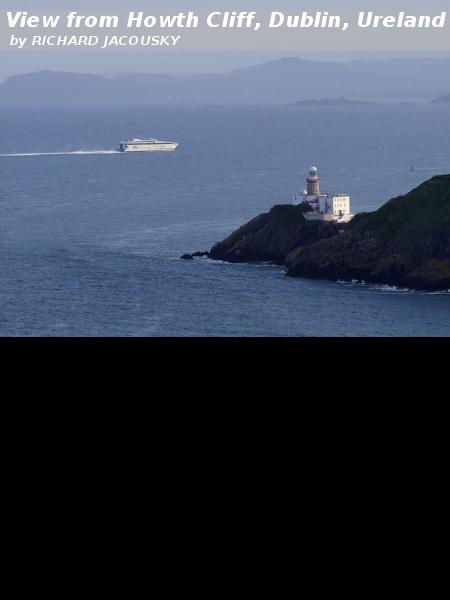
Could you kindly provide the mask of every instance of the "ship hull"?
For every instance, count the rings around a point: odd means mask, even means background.
[[[129,144],[122,144],[119,146],[119,150],[124,153],[137,152],[170,152],[175,151],[178,146],[178,143],[168,143],[146,144],[135,144],[131,143]]]

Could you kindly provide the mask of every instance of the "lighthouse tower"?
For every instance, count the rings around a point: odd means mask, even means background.
[[[312,166],[309,171],[309,174],[306,180],[307,182],[307,196],[320,196],[320,179],[317,167]]]
[[[300,196],[302,200],[301,204],[309,205],[309,207],[304,213],[304,219],[309,220],[334,221],[338,223],[348,223],[354,216],[350,208],[350,196],[347,194],[331,195],[320,192],[320,179],[317,167],[310,167],[307,179],[307,189]],[[298,199],[298,194],[296,194],[294,199]]]

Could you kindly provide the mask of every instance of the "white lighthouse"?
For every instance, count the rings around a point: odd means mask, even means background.
[[[333,221],[341,223],[348,223],[355,215],[351,213],[350,204],[350,196],[346,194],[342,194],[330,196],[328,193],[321,193],[320,188],[320,177],[317,167],[314,166],[310,168],[306,181],[307,183],[307,188],[300,196],[301,200],[300,204],[307,203],[311,210],[304,213],[304,217],[308,220],[314,220]],[[300,195],[296,194],[296,200]]]

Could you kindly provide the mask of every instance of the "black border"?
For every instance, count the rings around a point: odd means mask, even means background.
[[[223,359],[232,365],[239,357],[266,359],[277,357],[292,360],[299,358],[318,358],[323,356],[339,358],[345,355],[351,355],[356,359],[361,359],[374,354],[382,359],[389,357],[389,361],[403,360],[408,357],[415,362],[422,360],[429,362],[443,363],[450,355],[450,337],[371,338],[335,337],[311,338],[303,337],[293,338],[270,337],[246,338],[189,337],[141,338],[119,337],[110,338],[78,337],[74,338],[38,337],[21,338],[17,337],[5,338],[0,338],[0,353],[3,359],[26,357],[40,359],[48,355],[57,360],[70,355],[77,358],[89,357],[140,356],[167,357],[173,355],[178,355],[191,362],[204,361],[212,362]],[[393,363],[384,361],[386,366]]]

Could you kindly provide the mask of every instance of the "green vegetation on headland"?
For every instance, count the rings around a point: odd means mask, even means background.
[[[357,215],[348,225],[339,225],[317,221],[308,221],[303,217],[303,206],[282,205],[274,206],[270,212],[257,217],[214,246],[208,254],[213,259],[234,262],[266,261],[287,265],[287,275],[324,279],[356,280],[426,290],[450,289],[450,175],[435,176],[404,196],[392,199],[375,212]]]
[[[343,234],[332,239],[327,243],[319,242],[312,246],[296,249],[286,259],[289,275],[337,279],[356,279],[418,289],[450,289],[450,174],[432,178],[408,194],[391,200],[374,213],[360,215],[351,222]]]

